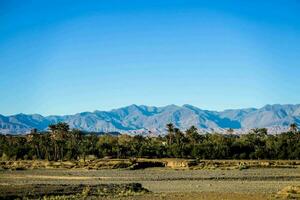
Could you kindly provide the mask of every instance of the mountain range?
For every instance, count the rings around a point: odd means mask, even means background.
[[[269,129],[269,132],[279,132],[287,129],[291,123],[300,124],[300,104],[294,105],[282,105],[278,104],[272,105],[267,105],[261,108],[232,109],[219,112],[215,111],[204,110],[191,105],[176,106],[178,105],[169,105],[162,107],[158,107],[141,105],[139,106],[134,104],[129,106],[109,111],[104,111],[84,112],[72,115],[54,116],[44,116],[37,114],[19,114],[8,116],[0,115],[0,133],[5,134],[22,134],[30,132],[31,129],[36,128],[41,131],[46,130],[49,124],[60,122],[66,122],[73,128],[91,132],[106,132],[115,131],[123,133],[138,134],[142,133],[147,134],[161,134],[165,133],[165,127],[167,123],[172,123],[177,127],[181,129],[186,129],[193,125],[201,130],[210,132],[215,131],[225,131],[230,128],[235,129],[236,132],[242,132],[254,128],[260,128],[264,127]]]

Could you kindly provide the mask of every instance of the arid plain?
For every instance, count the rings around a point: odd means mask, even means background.
[[[43,199],[138,199],[226,199],[258,199],[256,200],[283,198],[298,198],[299,196],[292,196],[288,194],[279,195],[278,192],[287,186],[300,186],[300,170],[298,162],[286,161],[226,161],[207,161],[206,166],[201,168],[185,166],[185,160],[168,160],[173,164],[168,167],[145,167],[146,165],[141,169],[123,168],[111,167],[114,166],[122,166],[119,162],[128,162],[124,160],[116,160],[114,161],[106,161],[107,166],[103,164],[104,161],[97,161],[99,169],[91,169],[92,161],[86,163],[84,167],[76,168],[74,163],[66,162],[67,163],[59,162],[48,163],[46,167],[38,167],[26,166],[25,161],[18,163],[18,167],[23,163],[24,168],[18,168],[2,169],[0,172],[0,186],[1,194],[3,199],[10,199],[4,193],[8,193],[13,190],[23,192],[22,195],[36,192],[35,186],[44,186],[48,188],[50,192]],[[143,188],[147,189],[147,192],[122,192],[118,194],[113,194],[91,195],[87,194],[83,195],[84,191],[74,191],[65,195],[58,197],[55,192],[60,191],[62,187],[77,186],[91,187],[103,184],[128,184],[130,183],[141,183]],[[57,187],[55,191],[51,191],[51,186]],[[149,160],[142,160],[141,163],[149,163]],[[242,162],[245,167],[238,167]],[[268,167],[265,163],[269,163]]]

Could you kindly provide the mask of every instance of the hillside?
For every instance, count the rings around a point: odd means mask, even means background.
[[[57,116],[44,116],[36,114],[31,115],[21,114],[6,116],[0,115],[0,132],[5,134],[12,133],[16,133],[20,134],[28,132],[33,128],[40,130],[46,130],[49,124],[60,122],[67,122],[70,127],[86,131],[101,132],[106,132],[113,131],[134,133],[149,133],[150,130],[153,134],[164,133],[166,124],[171,122],[181,129],[185,129],[193,125],[202,130],[210,132],[214,130],[221,131],[231,128],[237,131],[245,130],[253,128],[267,127],[272,132],[280,131],[285,129],[292,123],[300,124],[300,105],[267,105],[259,109],[252,108],[242,109],[233,109],[220,112],[215,111],[203,110],[191,105],[176,106],[178,105],[170,105],[162,107],[144,106],[133,105],[109,111],[104,111],[84,112],[73,115]]]

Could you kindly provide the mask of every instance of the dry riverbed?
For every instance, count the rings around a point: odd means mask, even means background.
[[[171,169],[170,168],[149,168],[140,170],[118,169],[86,170],[88,169],[42,169],[20,170],[0,170],[0,189],[2,194],[5,193],[5,188],[10,188],[28,186],[27,189],[30,190],[30,186],[36,185],[69,186],[75,186],[82,185],[91,187],[103,184],[118,184],[141,183],[143,187],[152,192],[151,193],[111,196],[104,195],[96,199],[178,199],[270,199],[275,198],[276,193],[286,186],[295,185],[300,185],[300,168],[257,168],[241,170],[220,170],[222,169],[207,170]]]

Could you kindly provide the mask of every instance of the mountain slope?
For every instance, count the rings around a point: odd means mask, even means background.
[[[102,132],[117,131],[121,132],[138,133],[150,131],[156,133],[164,133],[166,124],[171,122],[176,126],[182,129],[186,129],[193,125],[203,130],[208,131],[217,130],[221,131],[229,128],[238,129],[247,129],[264,127],[272,129],[275,128],[278,130],[286,128],[292,123],[296,123],[300,124],[300,105],[267,105],[259,109],[252,108],[244,109],[233,109],[220,112],[203,110],[191,105],[175,106],[177,105],[170,105],[163,107],[153,107],[141,105],[142,106],[133,105],[109,111],[82,112],[74,115],[56,116],[49,116],[45,117],[36,114],[32,115],[19,114],[10,116],[6,116],[0,115],[0,132],[5,134],[10,133],[17,133],[19,134],[29,132],[32,128],[36,128],[40,130],[46,130],[49,124],[60,122],[65,122],[69,124],[71,128],[74,128],[87,131]]]

